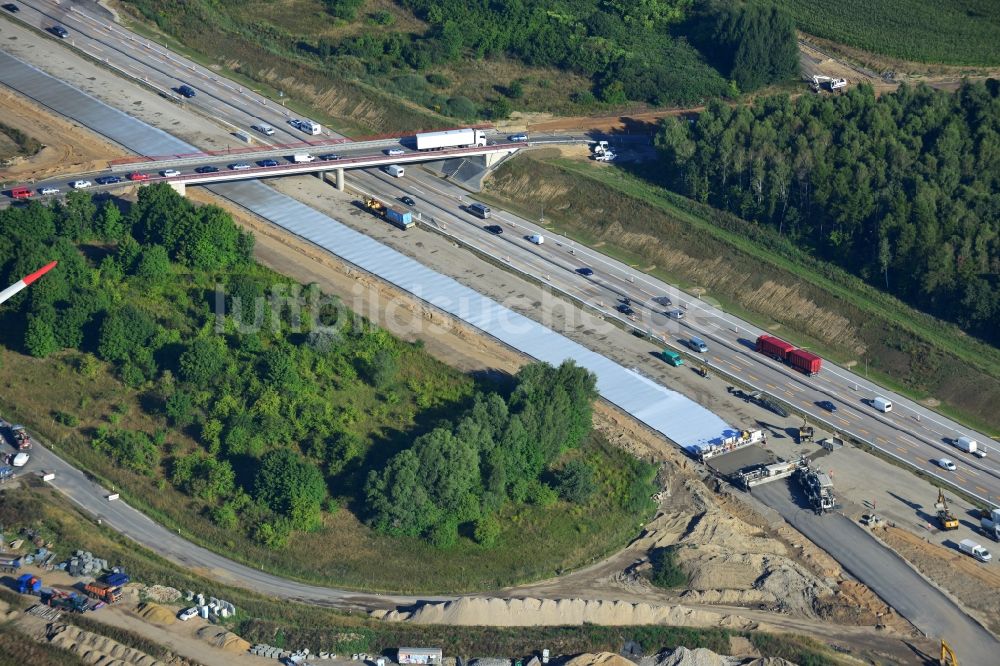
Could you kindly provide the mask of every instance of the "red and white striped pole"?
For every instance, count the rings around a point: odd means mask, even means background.
[[[25,276],[24,278],[0,292],[0,304],[12,297],[37,280],[43,275],[57,265],[58,261],[53,261],[37,271]]]

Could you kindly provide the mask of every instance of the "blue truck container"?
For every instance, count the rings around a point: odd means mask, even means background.
[[[22,555],[0,555],[0,571],[13,572],[20,568],[22,564]]]
[[[389,207],[386,211],[386,219],[395,226],[401,229],[408,229],[414,225],[411,212],[397,207]]]
[[[31,574],[24,574],[18,578],[18,590],[20,594],[38,594],[42,585],[42,581],[38,578]]]
[[[104,577],[104,582],[113,587],[122,587],[130,582],[130,577],[126,574],[117,572],[115,573],[110,573]]]

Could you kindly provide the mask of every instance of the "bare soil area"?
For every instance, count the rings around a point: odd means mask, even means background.
[[[0,168],[0,180],[13,180],[24,182],[46,178],[62,173],[68,174],[107,168],[108,161],[128,154],[122,148],[100,138],[76,124],[47,112],[34,103],[4,87],[0,87],[0,116],[5,124],[20,130],[42,142],[45,147],[37,154],[29,158],[14,158],[11,165]]]

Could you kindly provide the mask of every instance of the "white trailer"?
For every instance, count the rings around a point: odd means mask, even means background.
[[[978,444],[976,440],[966,436],[961,436],[954,440],[954,445],[959,449],[967,453],[977,453]]]
[[[438,150],[448,148],[455,148],[487,145],[486,133],[481,130],[466,128],[460,129],[416,134],[416,142],[417,150]]]

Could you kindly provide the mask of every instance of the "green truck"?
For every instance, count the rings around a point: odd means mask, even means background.
[[[662,358],[669,364],[676,367],[683,365],[684,361],[680,354],[677,353],[668,349],[664,349],[661,354]]]

